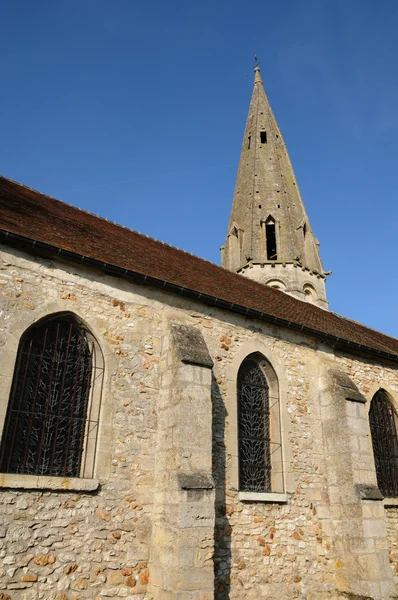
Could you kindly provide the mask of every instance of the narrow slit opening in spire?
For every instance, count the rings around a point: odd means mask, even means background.
[[[267,142],[267,132],[265,131],[260,131],[260,140],[261,144],[266,144]]]
[[[277,260],[277,254],[276,233],[276,229],[275,222],[272,218],[268,218],[265,225],[266,242],[266,246],[267,260]]]

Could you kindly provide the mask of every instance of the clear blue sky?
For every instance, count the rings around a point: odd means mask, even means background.
[[[398,337],[397,219],[398,209],[398,4],[396,0],[169,0],[36,0],[8,0],[2,4],[0,123],[0,171],[4,176],[218,263],[220,246],[224,242],[244,127],[252,89],[254,53],[259,56],[265,88],[286,141],[313,230],[320,241],[324,268],[334,271],[327,286],[331,310]]]

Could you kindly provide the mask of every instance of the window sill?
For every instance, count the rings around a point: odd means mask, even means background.
[[[68,478],[45,476],[41,476],[18,474],[0,473],[0,488],[35,489],[42,489],[70,491],[96,491],[99,487],[99,481],[95,479],[75,478]]]
[[[398,498],[384,498],[383,501],[383,505],[386,507],[398,507]]]
[[[238,500],[244,502],[257,502],[274,503],[283,504],[288,503],[288,495],[284,493],[278,493],[246,492],[242,492],[244,491],[238,493]]]

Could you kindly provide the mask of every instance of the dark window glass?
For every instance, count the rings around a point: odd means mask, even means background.
[[[20,343],[10,399],[2,439],[0,454],[2,472],[54,476],[79,477],[83,451],[87,413],[93,366],[93,344],[90,340],[89,333],[72,317],[65,315],[40,322],[26,332]]]
[[[378,486],[383,495],[387,497],[398,497],[398,449],[397,426],[397,416],[387,393],[383,390],[379,390],[374,396],[372,400],[369,415],[370,425],[376,470]]]
[[[238,417],[239,471],[239,482],[240,490],[244,491],[271,492],[270,426],[269,395],[269,387],[265,376],[260,366],[256,361],[249,358],[242,363],[238,373]]]

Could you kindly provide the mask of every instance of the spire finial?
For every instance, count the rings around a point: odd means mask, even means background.
[[[259,67],[260,63],[256,54],[254,56],[255,61],[255,65],[254,69],[255,75],[254,83],[261,83],[262,85],[262,81],[260,73],[260,69]]]

